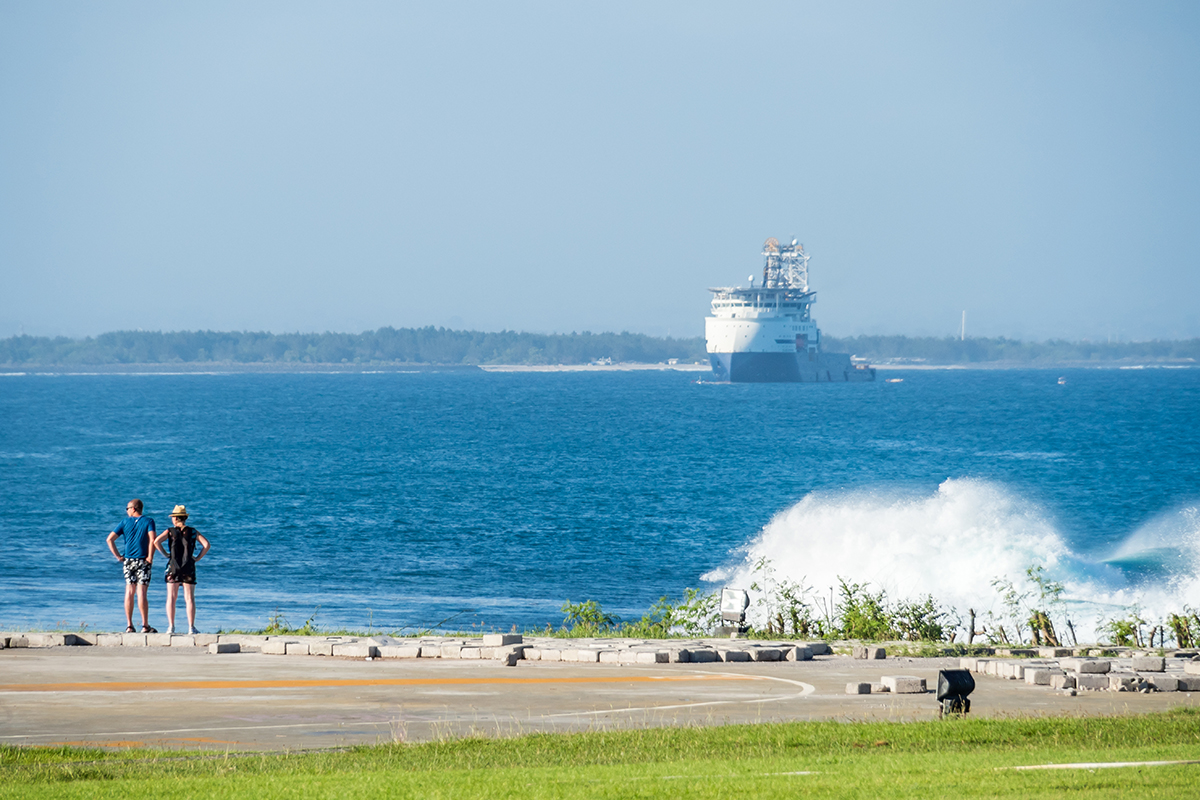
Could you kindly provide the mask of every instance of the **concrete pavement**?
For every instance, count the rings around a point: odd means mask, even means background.
[[[879,682],[883,675],[914,675],[935,686],[938,669],[958,668],[958,658],[857,660],[844,656],[819,656],[810,661],[644,665],[521,661],[513,668],[489,660],[359,659],[278,656],[251,652],[215,655],[202,648],[53,647],[0,650],[0,743],[38,745],[62,744],[248,750],[306,749],[469,735],[515,735],[528,732],[821,719],[846,720],[911,720],[936,718],[934,695],[844,694],[847,682]],[[1075,697],[1017,681],[980,679],[971,698],[973,715],[1138,713],[1200,703],[1200,693],[1134,694],[1090,691]]]

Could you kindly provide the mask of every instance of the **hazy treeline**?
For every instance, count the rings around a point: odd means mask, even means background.
[[[1053,340],[1042,342],[1027,342],[1003,338],[967,338],[964,342],[955,337],[862,336],[843,338],[825,336],[822,345],[829,352],[845,352],[878,361],[891,359],[924,360],[932,364],[957,364],[987,362],[1016,362],[1034,365],[1067,362],[1144,361],[1178,361],[1190,359],[1200,360],[1200,339],[1109,343],[1100,342]]]
[[[0,365],[74,366],[79,365],[229,362],[242,363],[287,362],[304,363],[551,364],[581,364],[605,358],[618,362],[708,361],[703,338],[673,339],[626,333],[535,334],[506,331],[496,333],[457,331],[434,327],[393,329],[389,327],[358,334],[335,333],[275,334],[260,332],[168,332],[120,331],[82,339],[18,336],[0,340]],[[1200,339],[1115,343],[1054,341],[1025,342],[1003,338],[947,338],[891,336],[864,336],[844,338],[825,336],[822,344],[825,351],[849,353],[878,362],[892,359],[922,361],[932,364],[1003,362],[1047,365],[1061,362],[1164,361],[1200,360]]]
[[[389,362],[447,364],[581,364],[603,358],[628,362],[656,363],[675,358],[682,360],[707,359],[702,339],[658,338],[632,333],[579,333],[546,335],[505,331],[497,333],[454,331],[435,327],[394,329],[389,327],[363,333],[275,334],[260,332],[159,332],[121,331],[80,339],[21,336],[0,340],[0,365],[82,365],[205,362],[239,362],[358,363]]]

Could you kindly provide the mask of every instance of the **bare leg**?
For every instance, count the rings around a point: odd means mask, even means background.
[[[174,630],[176,604],[179,584],[171,582],[167,582],[167,589],[166,611],[169,628]]]
[[[188,620],[190,629],[195,627],[195,584],[183,584],[183,588],[187,611]]]
[[[124,603],[125,614],[127,621],[127,627],[132,627],[132,617],[135,601],[136,584],[126,583],[126,589]]]
[[[143,622],[143,627],[148,627],[148,584],[140,583],[136,585],[138,606]]]

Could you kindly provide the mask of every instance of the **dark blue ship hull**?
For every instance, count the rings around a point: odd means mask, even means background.
[[[852,363],[849,356],[844,354],[739,352],[735,353],[709,353],[714,377],[717,381],[744,382],[866,382],[875,380],[875,370],[869,367],[858,367]]]

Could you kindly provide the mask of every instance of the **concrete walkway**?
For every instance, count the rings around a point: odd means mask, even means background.
[[[937,706],[932,693],[846,695],[847,682],[879,682],[884,675],[913,675],[935,686],[938,669],[959,668],[959,659],[914,659],[856,660],[846,656],[819,656],[807,661],[623,664],[520,661],[512,668],[493,660],[423,659],[360,659],[314,656],[292,657],[249,652],[216,655],[201,647],[57,647],[0,650],[0,743],[40,745],[162,746],[175,748],[295,750],[476,734],[490,736],[535,732],[796,720],[935,719]],[[1200,692],[1140,694],[1086,691],[1075,697],[1019,681],[981,678],[971,698],[975,715],[1140,713],[1200,703]]]

